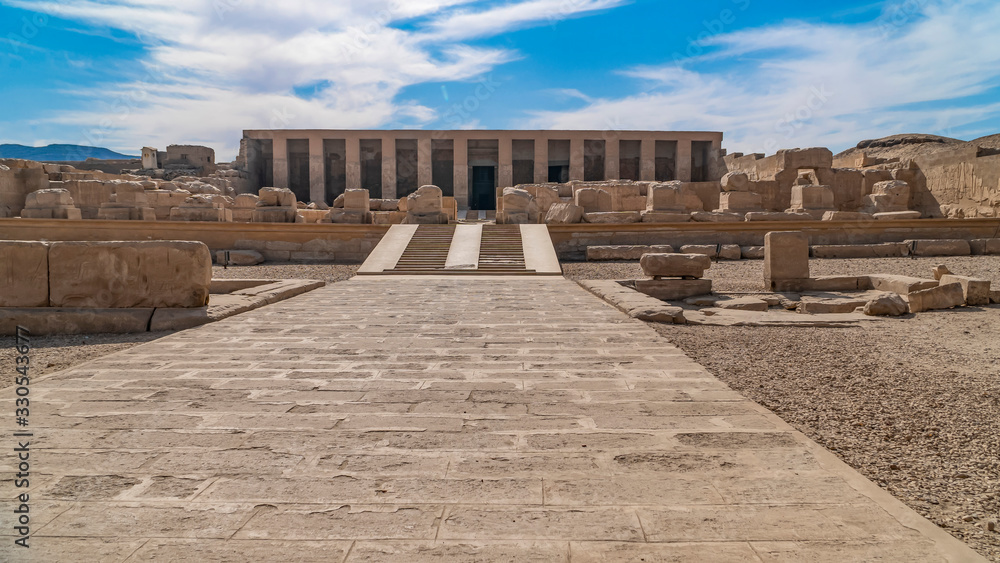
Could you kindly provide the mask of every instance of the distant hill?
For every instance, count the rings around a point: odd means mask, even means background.
[[[45,147],[32,147],[16,144],[0,144],[0,158],[9,158],[48,162],[81,161],[91,158],[103,160],[137,159],[141,157],[118,153],[105,148],[65,144],[52,144]]]

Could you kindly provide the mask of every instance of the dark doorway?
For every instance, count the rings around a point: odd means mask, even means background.
[[[548,166],[548,182],[565,183],[569,181],[569,165],[561,165],[557,166]]]
[[[491,166],[472,166],[472,195],[470,203],[470,209],[481,210],[496,210],[496,169]]]

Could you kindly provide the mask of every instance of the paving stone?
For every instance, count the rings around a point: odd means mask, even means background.
[[[33,382],[32,395],[47,398],[33,414],[40,467],[31,492],[66,500],[39,500],[34,541],[43,560],[366,561],[639,561],[807,560],[832,561],[877,558],[976,560],[964,546],[890,497],[771,414],[728,388],[644,324],[603,303],[578,285],[561,278],[393,278],[352,279],[234,317],[178,333]]]

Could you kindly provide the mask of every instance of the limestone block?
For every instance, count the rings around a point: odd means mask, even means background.
[[[621,261],[640,260],[644,254],[670,254],[674,253],[673,247],[666,245],[611,245],[607,246],[588,246],[586,250],[586,259],[589,261]]]
[[[745,218],[746,221],[809,221],[817,219],[812,214],[801,212],[747,212]]]
[[[765,234],[765,259],[764,272],[765,282],[774,289],[774,281],[804,280],[809,278],[809,239],[804,233],[796,231],[776,231]]]
[[[872,188],[872,194],[865,197],[865,211],[875,213],[902,211],[908,211],[911,194],[911,186],[905,182],[898,180],[876,182]]]
[[[916,256],[967,256],[971,254],[971,247],[968,241],[963,239],[939,239],[941,240],[929,239],[921,240],[907,240],[903,242],[910,248],[910,253]]]
[[[401,201],[390,199],[380,199],[378,205],[380,211],[400,211],[399,205]]]
[[[935,280],[930,280],[905,276],[884,274],[872,274],[868,276],[872,289],[882,291],[896,293],[902,295],[908,295],[914,292],[937,287],[940,283]]]
[[[712,258],[716,258],[730,260],[738,260],[742,258],[742,251],[738,245],[684,245],[680,247],[680,252],[686,254],[702,254]]]
[[[144,186],[138,182],[125,182],[115,185],[115,202],[121,205],[126,205],[138,208],[144,207],[148,207],[149,203]]]
[[[821,147],[816,148],[794,149],[786,149],[780,150],[776,153],[777,161],[777,167],[780,169],[801,169],[805,168],[814,169],[828,169],[833,167],[833,154],[829,149]]]
[[[259,264],[265,261],[262,254],[254,250],[231,250],[227,251],[216,251],[216,263],[237,266],[249,266]],[[228,263],[226,260],[226,252],[228,252]]]
[[[545,223],[550,224],[565,224],[578,223],[582,221],[584,210],[583,208],[572,203],[553,203],[550,207],[545,216]]]
[[[529,214],[525,212],[507,211],[498,211],[496,220],[497,224],[530,224],[534,223]]]
[[[587,212],[583,214],[583,220],[587,223],[616,224],[620,224],[637,223],[641,221],[641,213],[637,211],[631,212]]]
[[[503,211],[512,214],[525,214],[529,216],[533,214],[537,217],[537,207],[534,203],[534,198],[527,190],[507,187],[503,189],[502,198]]]
[[[689,185],[679,181],[672,181],[664,183],[652,184],[647,189],[647,204],[646,209],[650,211],[662,211],[683,212],[704,211],[704,203],[694,190]]]
[[[669,301],[680,301],[691,297],[710,294],[712,290],[712,280],[704,279],[655,279],[653,280],[635,280],[636,290],[657,299]]]
[[[349,189],[344,192],[344,209],[367,212],[371,211],[370,198],[370,191],[363,189]]]
[[[544,217],[550,208],[554,205],[561,202],[558,190],[555,187],[547,185],[535,185],[525,188],[525,189],[534,196],[539,215]]]
[[[35,191],[28,194],[25,200],[25,208],[48,208],[64,206],[73,206],[74,202],[69,190],[62,188],[54,188]]]
[[[578,206],[583,208],[585,213],[610,212],[612,209],[612,199],[610,193],[602,189],[590,188],[577,189],[574,195],[574,203]]]
[[[256,207],[259,200],[259,196],[252,194],[239,194],[234,199],[234,208],[241,209],[251,209]]]
[[[376,212],[372,212],[372,223],[378,225],[402,224],[406,219],[406,213],[399,211],[380,211]]]
[[[441,189],[436,186],[430,185],[426,185],[419,188],[413,193],[406,198],[406,210],[408,214],[416,216],[422,215],[429,216],[435,216],[443,211],[443,198]]]
[[[345,197],[344,194],[340,194],[334,199],[333,208],[343,208],[344,206]]]
[[[812,291],[826,292],[833,291],[864,291],[870,289],[871,283],[867,276],[819,276],[821,277],[810,278],[804,287],[805,290]]]
[[[920,219],[923,214],[919,211],[895,211],[893,212],[879,212],[872,215],[875,220],[905,220]]]
[[[951,274],[945,274],[941,276],[940,283],[942,286],[954,283],[958,283],[962,286],[965,304],[975,306],[985,306],[990,304],[990,280],[980,279]]]
[[[692,221],[701,222],[726,223],[737,222],[743,222],[745,219],[745,215],[740,213],[720,212],[695,212],[691,214]]]
[[[895,293],[885,292],[868,301],[865,305],[863,310],[865,315],[874,316],[899,316],[907,313],[908,307],[907,302]]]
[[[930,310],[947,309],[963,305],[965,301],[962,285],[958,283],[950,283],[945,285],[941,285],[937,287],[915,291],[908,295],[909,313],[916,313]]]
[[[875,219],[874,215],[868,213],[839,211],[826,211],[822,217],[822,221],[871,221]]]
[[[46,243],[31,241],[0,241],[0,307],[44,307],[48,305],[49,297],[48,256],[49,247]]]
[[[328,215],[325,222],[348,224],[365,224],[370,222],[370,217],[371,213],[367,211],[343,208],[345,209],[332,209],[327,212],[322,212]]]
[[[259,197],[258,206],[263,207],[287,207],[296,208],[296,199],[294,194],[290,189],[284,188],[264,187],[259,190]]]
[[[763,259],[764,257],[765,250],[764,246],[741,246],[741,254],[743,259]]]
[[[752,192],[737,192],[724,192],[720,194],[720,212],[735,211],[739,212],[758,211],[762,211],[762,199],[760,195]]]
[[[211,257],[208,247],[200,242],[178,241],[146,241],[142,242],[52,242],[49,251],[49,265],[50,307],[113,308],[140,307],[199,307],[207,305],[211,280]]]
[[[816,245],[812,247],[812,255],[816,258],[864,258],[887,257],[903,257],[908,255],[909,251],[907,245],[903,243],[881,243],[883,244],[859,245]]]
[[[252,218],[254,209],[250,208],[235,208],[231,210],[232,214],[232,220],[235,222],[248,223],[252,221]]]
[[[645,275],[655,278],[666,277],[682,277],[699,279],[704,277],[704,272],[711,267],[711,259],[703,254],[659,253],[649,253],[643,255],[640,260],[640,265]]]
[[[120,207],[113,204],[105,204],[99,209],[97,218],[100,220],[131,220],[133,217],[134,208],[128,207]]]
[[[769,309],[768,302],[758,298],[752,297],[744,297],[717,301],[714,306],[717,308],[732,310],[755,311],[761,312]]]
[[[834,192],[829,186],[817,185],[797,185],[792,187],[791,198],[791,206],[790,211],[809,210],[822,210],[834,208]]]
[[[750,181],[748,176],[746,173],[739,171],[734,171],[726,174],[722,177],[721,182],[722,189],[726,192],[746,192],[750,191]]]
[[[851,297],[833,296],[834,297],[802,296],[799,304],[796,310],[800,313],[805,314],[836,314],[851,313],[855,311],[859,308],[863,308],[868,302],[868,296]]]
[[[443,212],[437,213],[416,213],[408,210],[406,214],[405,224],[449,224],[449,218],[447,214]]]
[[[297,215],[297,208],[293,206],[289,207],[285,206],[276,206],[274,207],[257,207],[252,211],[251,222],[258,223],[294,223]]]
[[[641,222],[646,223],[664,223],[687,222],[691,222],[691,213],[687,212],[675,212],[653,211],[643,211],[641,214]]]

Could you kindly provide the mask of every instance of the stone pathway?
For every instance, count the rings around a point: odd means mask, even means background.
[[[639,321],[632,320],[569,281],[556,277],[372,277],[353,279],[249,313],[170,336],[33,382],[31,549],[13,548],[12,527],[4,523],[0,561],[545,561],[979,561],[974,552],[892,498],[760,406],[735,393]],[[10,499],[11,456],[1,466]]]

